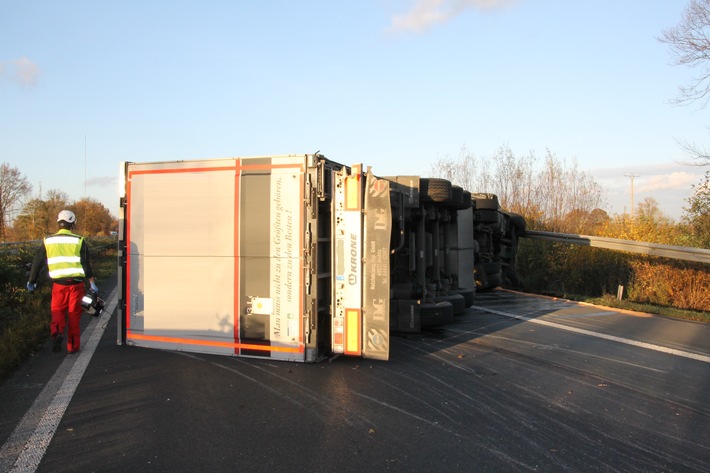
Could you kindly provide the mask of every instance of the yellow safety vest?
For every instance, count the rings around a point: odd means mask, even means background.
[[[80,253],[83,241],[83,237],[76,235],[65,229],[60,229],[57,234],[45,238],[44,243],[47,255],[47,263],[50,279],[71,278],[85,278],[85,273],[81,263],[81,258]]]

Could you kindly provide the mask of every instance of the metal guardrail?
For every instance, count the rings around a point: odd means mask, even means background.
[[[652,243],[584,235],[558,233],[542,231],[527,231],[520,236],[529,238],[594,247],[644,254],[649,255],[705,263],[710,265],[710,249],[707,249]],[[0,253],[17,251],[21,246],[36,245],[40,244],[42,240],[25,242],[7,243],[0,244]],[[104,249],[105,245],[91,250],[96,251]]]
[[[582,235],[568,234],[540,231],[527,231],[521,236],[529,238],[552,241],[614,250],[630,252],[662,257],[692,261],[710,264],[710,250],[708,249],[678,246],[601,237]]]
[[[23,249],[30,248],[36,249],[40,245],[42,244],[43,240],[34,240],[32,241],[12,242],[0,243],[0,254],[14,254]],[[101,252],[110,246],[114,246],[116,242],[115,237],[86,237],[90,244],[90,249],[91,253]],[[109,243],[105,243],[104,240],[109,241],[108,238],[115,239]],[[97,245],[96,241],[102,242],[102,245]]]

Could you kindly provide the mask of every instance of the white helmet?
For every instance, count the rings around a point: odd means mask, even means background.
[[[57,222],[64,221],[70,224],[74,224],[76,221],[76,217],[74,213],[72,211],[68,210],[63,210],[58,214],[57,221]]]

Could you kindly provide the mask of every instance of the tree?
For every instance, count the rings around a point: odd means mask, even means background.
[[[710,65],[708,61],[710,50],[710,0],[691,0],[689,6],[684,10],[680,24],[672,28],[663,31],[660,41],[669,44],[672,53],[675,57],[673,64],[687,66],[699,70],[698,74],[691,80],[690,84],[679,88],[679,96],[675,101],[680,104],[686,104],[700,101],[704,107],[710,99]]]
[[[84,198],[73,203],[70,208],[76,215],[77,219],[76,232],[86,236],[108,236],[112,230],[116,229],[117,225],[110,212],[105,206],[96,200],[91,198]]]
[[[646,197],[643,201],[637,204],[637,209],[636,218],[639,222],[662,223],[668,223],[669,221],[668,217],[661,211],[658,201],[652,197]]]
[[[23,206],[21,213],[15,221],[15,232],[18,240],[37,240],[56,232],[57,228],[56,222],[56,218],[59,212],[64,209],[69,208],[69,198],[67,194],[57,190],[50,190],[47,194],[47,199],[43,200],[39,198],[31,200]]]
[[[105,206],[92,198],[86,198],[70,203],[67,194],[52,189],[48,194],[47,200],[33,199],[24,206],[21,214],[15,221],[14,231],[19,240],[37,240],[58,231],[56,219],[59,212],[64,209],[72,210],[78,219],[74,231],[84,236],[108,236],[112,230],[117,229],[117,223]]]
[[[690,232],[697,241],[698,246],[705,248],[710,248],[710,171],[706,171],[704,178],[698,185],[693,185],[694,192],[692,196],[687,199],[689,206],[684,208],[685,212],[683,218],[684,223],[690,228]]]
[[[710,44],[710,0],[691,0],[689,5],[684,11],[680,23],[675,27],[665,30],[659,40],[669,45],[674,58],[673,64],[689,67],[698,71],[688,85],[679,87],[679,96],[675,99],[675,104],[684,105],[695,103],[700,103],[701,107],[705,107],[710,99]],[[710,153],[706,150],[686,141],[679,141],[680,146],[691,156],[691,161],[686,164],[703,165],[710,165]]]
[[[596,208],[590,211],[579,209],[574,209],[568,213],[564,218],[563,232],[567,233],[572,233],[592,235],[596,235],[600,228],[604,227],[611,220],[607,212],[602,209]]]
[[[530,229],[541,229],[555,231],[579,231],[579,226],[566,227],[565,217],[572,212],[577,215],[587,214],[600,206],[602,201],[602,189],[589,174],[579,170],[575,160],[571,164],[559,159],[547,149],[541,169],[533,152],[522,156],[516,156],[507,146],[503,146],[489,159],[477,159],[471,153],[464,149],[460,159],[444,158],[435,162],[431,169],[432,175],[445,178],[473,192],[483,192],[496,194],[503,208],[520,214],[525,218]]]
[[[12,167],[7,163],[3,163],[0,167],[0,237],[5,241],[6,230],[6,226],[9,222],[10,212],[15,205],[19,203],[21,199],[31,192],[32,187],[26,177],[22,176],[18,168]]]
[[[596,208],[590,212],[590,223],[595,230],[609,223],[611,218],[605,210],[598,208]]]
[[[46,203],[38,199],[32,199],[23,206],[22,213],[15,219],[13,227],[14,237],[17,241],[28,241],[39,240],[48,233],[44,230],[47,226],[47,220]]]

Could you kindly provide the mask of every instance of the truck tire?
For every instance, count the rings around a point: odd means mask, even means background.
[[[500,262],[498,261],[493,261],[489,262],[483,262],[481,267],[484,272],[488,275],[496,274],[501,272],[502,267]]]
[[[447,180],[438,178],[424,178],[420,180],[420,200],[427,202],[432,202],[443,203],[449,201],[451,198],[451,182]]]
[[[465,308],[469,308],[474,304],[475,294],[475,290],[471,289],[465,289],[461,288],[448,291],[452,294],[459,294],[464,297],[464,302]]]
[[[474,213],[474,221],[478,223],[484,223],[488,224],[493,223],[497,224],[499,222],[500,216],[499,212],[496,210],[485,209],[483,210],[477,209]]]
[[[465,207],[461,210],[464,210],[469,208],[472,206],[472,202],[471,195],[470,191],[464,190],[463,193],[463,199]]]
[[[452,188],[452,195],[451,202],[450,206],[455,210],[464,210],[471,207],[471,203],[470,192],[466,191],[459,186],[454,185]]]
[[[503,273],[499,272],[498,273],[486,274],[488,284],[487,285],[484,289],[488,290],[493,289],[502,285],[502,274]]]
[[[464,296],[460,294],[451,293],[447,295],[435,296],[434,299],[437,302],[447,302],[451,303],[454,315],[458,315],[464,312],[466,308]]]
[[[500,208],[498,198],[495,194],[487,193],[471,193],[471,199],[473,202],[476,210],[484,209],[493,210],[497,210]]]
[[[424,328],[437,326],[453,322],[453,306],[448,302],[440,302],[434,303],[421,304],[420,309],[421,327]]]
[[[524,217],[516,213],[509,212],[510,220],[510,224],[518,229],[517,230],[516,235],[521,235],[525,232],[526,228],[526,223]]]

